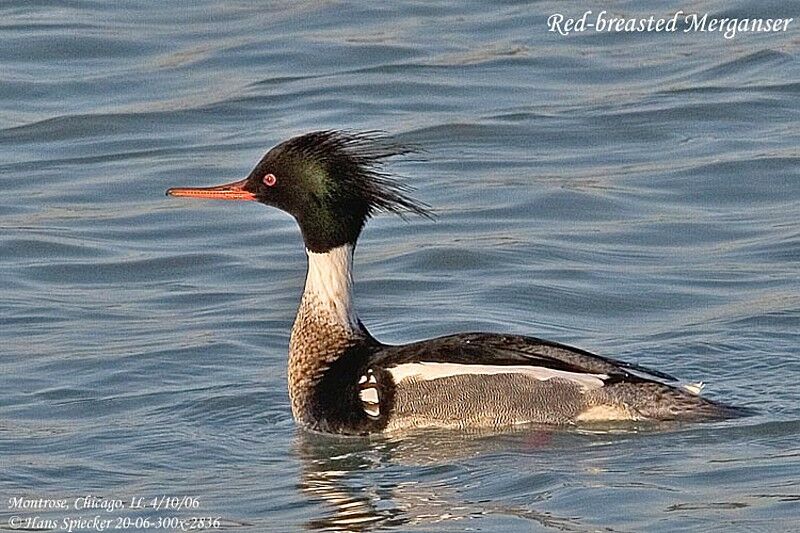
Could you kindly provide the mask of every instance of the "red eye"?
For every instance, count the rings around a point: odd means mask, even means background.
[[[262,180],[265,185],[271,187],[275,185],[277,181],[277,179],[275,175],[271,173],[265,174]]]

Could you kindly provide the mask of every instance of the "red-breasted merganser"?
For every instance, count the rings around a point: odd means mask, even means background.
[[[376,132],[318,131],[295,137],[270,149],[245,179],[217,187],[168,189],[169,196],[258,202],[281,209],[296,218],[309,256],[305,287],[289,342],[288,385],[293,416],[301,425],[312,430],[343,434],[363,434],[417,427],[474,428],[498,429],[524,424],[577,424],[601,421],[640,420],[704,420],[736,416],[737,409],[698,396],[702,384],[681,386],[667,374],[534,337],[488,333],[463,333],[396,346],[383,344],[374,338],[359,319],[354,308],[352,267],[354,247],[366,221],[377,212],[408,213],[430,216],[429,208],[408,196],[409,187],[384,172],[385,159],[410,152],[407,148]]]

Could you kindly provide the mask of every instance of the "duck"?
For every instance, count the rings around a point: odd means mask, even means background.
[[[433,218],[431,207],[412,198],[408,182],[387,172],[387,160],[416,151],[381,131],[322,130],[298,135],[271,148],[243,180],[211,187],[177,187],[166,190],[170,197],[253,202],[282,210],[292,216],[299,226],[308,260],[305,285],[288,342],[288,390],[293,419],[308,431],[346,435],[365,435],[426,428],[499,431],[524,426],[580,426],[600,423],[720,420],[738,415],[735,407],[700,396],[703,383],[684,385],[667,373],[532,336],[483,332],[458,333],[399,345],[386,344],[373,337],[355,309],[353,268],[356,243],[367,221],[380,212]]]

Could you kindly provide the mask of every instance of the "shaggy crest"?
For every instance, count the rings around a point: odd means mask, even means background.
[[[402,218],[407,212],[432,218],[432,212],[427,204],[415,200],[407,194],[414,189],[384,171],[384,164],[386,159],[396,156],[406,155],[417,151],[414,147],[393,142],[388,135],[379,131],[354,132],[348,131],[326,130],[313,132],[295,137],[276,146],[275,150],[322,164],[326,169],[328,176],[337,180],[336,189],[331,188],[327,194],[335,194],[335,190],[345,191],[363,200],[367,205],[366,217],[378,212],[398,213]]]

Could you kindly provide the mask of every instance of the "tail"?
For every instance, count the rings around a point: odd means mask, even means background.
[[[698,394],[703,387],[696,384],[685,387],[676,387],[656,382],[634,384],[620,383],[610,386],[607,392],[617,400],[631,407],[644,419],[663,421],[711,421],[738,418],[754,414],[753,410],[735,406],[702,397]]]
[[[751,409],[732,405],[705,398],[689,393],[694,398],[672,410],[673,418],[664,417],[660,419],[667,420],[704,421],[716,421],[730,419],[740,418],[752,415],[756,413]]]

